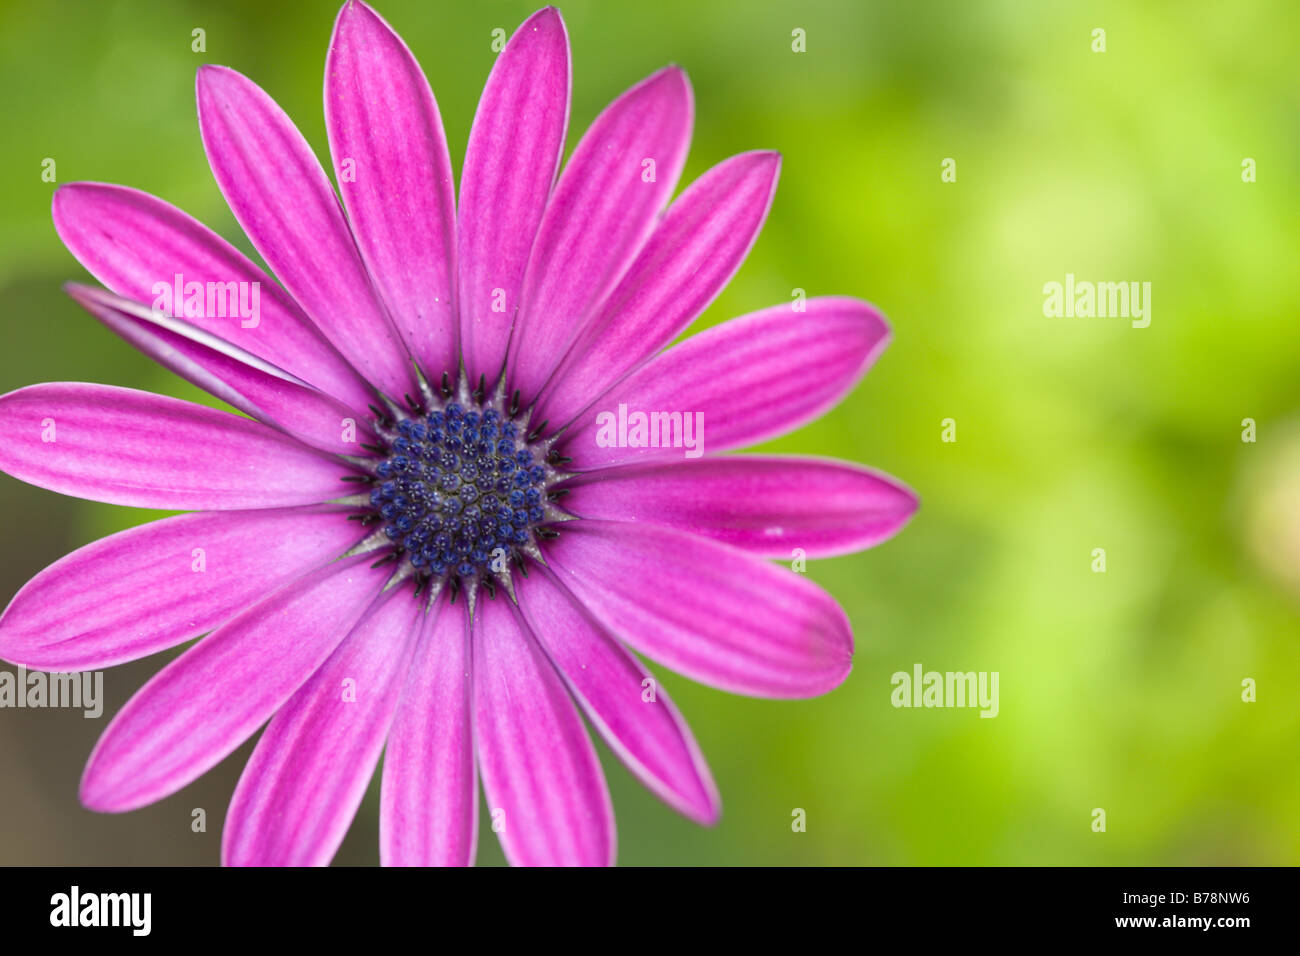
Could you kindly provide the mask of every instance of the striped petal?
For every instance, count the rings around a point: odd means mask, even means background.
[[[602,628],[546,568],[540,568],[516,583],[519,605],[534,635],[540,641],[595,728],[624,763],[657,796],[694,821],[708,825],[717,821],[721,803],[710,773],[691,732],[665,692],[638,661]]]
[[[369,5],[351,0],[339,12],[326,65],[325,113],[331,154],[336,170],[351,162],[348,175],[339,175],[340,189],[362,257],[407,347],[430,380],[437,381],[445,370],[454,376],[458,369],[456,315],[453,299],[455,275],[455,199],[451,165],[438,107],[422,71],[406,44]]]
[[[0,618],[0,658],[29,667],[53,671],[97,670],[152,654],[207,633],[277,588],[338,557],[357,542],[361,533],[339,508],[328,507],[199,513],[170,517],[106,537],[65,556],[35,576],[19,591]]]
[[[475,738],[489,813],[508,860],[515,865],[611,865],[614,859],[615,837],[612,807],[599,761],[566,687],[535,639],[521,625],[504,598],[479,602],[473,626]]]
[[[60,238],[82,265],[109,289],[125,297],[187,317],[187,321],[327,392],[361,412],[375,399],[368,385],[324,338],[289,295],[273,279],[221,237],[179,209],[145,192],[117,185],[84,182],[62,185],[53,196],[53,221]],[[202,307],[186,309],[176,304],[178,283],[182,302],[201,292]]]
[[[692,679],[725,690],[757,697],[800,698],[824,694],[842,682],[850,670],[853,641],[846,614],[827,593],[798,574],[718,543],[670,529],[634,523],[584,520],[569,523],[558,539],[547,543],[547,558],[559,576],[607,628],[635,650]]]
[[[326,501],[343,495],[345,466],[256,421],[188,402],[132,389],[81,383],[42,383],[0,396],[0,469],[30,484],[81,498],[136,507],[178,510],[219,510],[282,507]]]
[[[896,480],[856,464],[826,459],[746,455],[618,467],[589,473],[570,484],[564,510],[583,517],[659,524],[707,537],[764,557],[789,559],[796,548],[815,558],[847,554],[873,547],[900,531],[918,507],[915,494]]]
[[[652,231],[681,174],[690,140],[693,116],[692,93],[684,71],[672,65],[640,82],[616,99],[593,122],[566,165],[541,222],[525,278],[518,321],[510,346],[507,387],[521,390],[526,405],[536,398],[572,338],[624,273]]]
[[[251,80],[228,68],[209,65],[199,68],[196,84],[200,129],[206,154],[218,184],[239,223],[265,261],[322,332],[372,384],[395,399],[418,391],[410,358],[374,290],[338,200],[325,173],[304,138],[281,108]]]
[[[671,206],[631,268],[601,308],[598,317],[578,334],[539,402],[533,418],[560,425],[573,419],[590,401],[672,341],[713,301],[741,265],[761,230],[774,195],[780,164],[779,153],[753,152],[732,157],[703,174]]]
[[[80,794],[83,805],[103,813],[133,810],[170,795],[202,775],[251,736],[326,661],[380,591],[390,572],[386,569],[369,569],[363,557],[338,562],[294,582],[241,613],[160,671],[117,714],[96,745],[83,774]]]
[[[459,203],[459,257],[461,342],[465,369],[472,383],[484,375],[492,386],[502,371],[528,259],[558,168],[568,122],[571,70],[567,33],[558,10],[548,6],[529,17],[510,39],[494,65],[478,105],[466,149]]]
[[[308,681],[278,710],[259,740],[235,790],[223,830],[222,854],[225,865],[288,866],[325,866],[333,858],[361,802],[378,760],[395,710],[412,651],[424,617],[423,602],[413,598],[409,587],[398,587],[382,597]]]
[[[584,470],[673,458],[680,460],[750,445],[784,434],[821,415],[848,393],[887,344],[890,330],[881,315],[866,302],[845,298],[809,299],[806,311],[794,312],[791,306],[779,306],[734,319],[693,336],[649,362],[599,398],[578,417],[562,438],[564,453],[574,459],[573,469]],[[643,417],[645,424],[638,432],[634,415]]]
[[[479,800],[472,723],[470,636],[463,603],[451,605],[444,596],[429,610],[388,741],[382,776],[380,812],[380,861],[387,866],[465,866],[473,864],[476,853],[478,804]]]

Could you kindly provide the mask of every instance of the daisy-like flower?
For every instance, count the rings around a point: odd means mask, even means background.
[[[775,192],[779,155],[749,151],[714,166],[670,203],[691,137],[692,97],[684,72],[670,66],[630,88],[597,117],[559,173],[571,89],[568,41],[559,12],[544,8],[523,23],[494,64],[469,135],[458,203],[438,106],[410,50],[371,8],[351,1],[340,11],[326,62],[325,105],[330,152],[343,203],[301,134],[266,92],[232,69],[204,66],[197,75],[198,119],[210,166],[234,214],[280,284],[209,229],[159,198],[120,186],[81,182],[58,189],[52,211],[59,237],[106,289],[70,286],[72,296],[120,337],[245,415],[124,388],[71,382],[34,385],[0,397],[0,466],[12,476],[53,491],[120,505],[190,512],[112,535],[64,557],[23,586],[0,619],[0,657],[51,672],[101,669],[201,638],[140,689],[104,731],[84,771],[80,800],[94,811],[124,812],[174,794],[266,726],[232,798],[222,839],[226,864],[325,864],[334,856],[383,752],[380,857],[385,864],[470,864],[475,856],[479,776],[506,855],[513,864],[609,864],[615,857],[615,826],[604,776],[580,713],[652,792],[695,822],[715,822],[720,798],[690,730],[630,648],[689,678],[736,693],[785,699],[822,694],[848,674],[853,644],[847,616],[826,592],[771,558],[835,556],[872,546],[899,530],[917,506],[905,486],[860,466],[823,459],[718,454],[782,434],[822,413],[849,391],[886,344],[889,329],[873,307],[852,298],[819,298],[749,314],[666,348],[720,292],[755,240]]]

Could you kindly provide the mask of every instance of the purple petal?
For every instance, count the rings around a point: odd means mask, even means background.
[[[370,569],[364,555],[327,566],[287,586],[243,612],[164,668],[131,698],[103,733],[85,768],[81,784],[81,802],[90,809],[107,813],[133,810],[170,795],[202,775],[252,735],[323,664],[367,608],[389,576],[388,568]]]
[[[747,446],[789,432],[831,408],[855,385],[888,342],[889,326],[871,305],[856,299],[830,297],[807,300],[807,312],[795,312],[790,305],[778,306],[729,321],[694,336],[657,357],[604,394],[576,419],[561,441],[565,454],[574,458],[573,470],[587,470],[619,464],[691,457]],[[655,418],[656,428],[646,430],[646,440],[659,447],[632,447],[637,439],[633,415],[669,414],[681,412],[681,429],[674,425],[671,436],[662,436],[671,419]],[[624,438],[618,425],[621,404],[626,406],[629,428]]]
[[[59,187],[53,198],[53,220],[60,239],[93,276],[114,292],[146,304],[158,303],[164,287],[173,288],[181,276],[182,292],[191,283],[198,283],[205,289],[204,308],[188,321],[316,386],[360,411],[375,399],[367,385],[325,339],[277,283],[225,240],[179,209],[151,195],[127,187],[95,183],[73,183]],[[228,292],[228,283],[236,283],[236,294],[246,294],[251,313],[253,290],[257,289],[257,316],[247,318],[231,314],[224,299],[216,300],[210,315],[205,292],[209,287]],[[171,295],[173,314],[182,314]]]
[[[679,178],[690,141],[693,112],[691,89],[683,70],[672,65],[640,82],[607,106],[584,135],[567,164],[543,215],[525,278],[518,320],[510,346],[508,387],[521,389],[526,403],[536,397],[564,353],[565,347],[624,273],[654,227]]]
[[[346,467],[259,423],[229,413],[137,390],[83,383],[41,383],[0,396],[0,469],[25,482],[65,494],[114,504],[172,510],[221,510],[280,507],[316,503],[339,497],[346,488],[341,479]]]
[[[497,58],[478,105],[466,149],[459,203],[459,254],[461,343],[465,368],[471,383],[483,375],[494,385],[502,369],[525,269],[559,163],[568,122],[571,69],[567,36],[560,12],[548,6],[532,15],[518,29]]]
[[[817,558],[847,554],[875,546],[900,531],[915,511],[918,503],[915,494],[896,480],[859,465],[829,459],[751,456],[728,456],[690,461],[627,466],[587,473],[568,486],[572,492],[565,500],[565,510],[582,517],[654,523],[704,536],[764,557],[790,559],[795,548]]]
[[[688,677],[721,689],[757,697],[798,698],[820,695],[839,685],[850,671],[853,640],[846,614],[826,592],[797,573],[720,544],[674,530],[644,524],[582,520],[567,524],[559,538],[548,543],[546,555],[559,576],[608,629],[637,651]]]
[[[475,738],[489,813],[508,860],[514,865],[611,865],[615,855],[615,832],[611,802],[597,755],[561,678],[532,635],[523,630],[505,599],[480,601],[473,626]]]
[[[395,399],[418,391],[409,355],[376,296],[339,203],[327,177],[307,143],[282,109],[252,81],[229,68],[207,65],[199,69],[196,84],[200,129],[208,160],[218,184],[234,214],[258,252],[324,334],[371,383]]]
[[[65,556],[35,576],[18,593],[0,618],[0,657],[28,667],[54,671],[95,670],[140,658],[200,636],[277,588],[334,559],[358,542],[361,532],[339,507],[188,514],[167,518],[106,537]]]
[[[476,856],[478,795],[471,709],[470,640],[463,603],[451,605],[442,597],[427,616],[388,741],[382,774],[380,813],[380,860],[386,866],[415,866],[472,865]]]
[[[715,299],[744,260],[757,237],[773,200],[781,158],[775,152],[752,152],[735,156],[710,169],[675,200],[626,275],[601,307],[598,317],[579,334],[543,393],[533,418],[560,425],[569,421],[595,397],[672,341]]]
[[[378,14],[363,2],[348,2],[339,13],[326,65],[325,113],[331,153],[337,171],[352,163],[354,175],[339,175],[340,188],[361,255],[407,347],[430,379],[437,381],[443,371],[457,374],[456,314],[452,297],[455,273],[455,199],[451,164],[437,104],[421,69],[405,43]]]
[[[333,858],[361,802],[378,760],[394,713],[417,634],[422,626],[424,602],[413,598],[409,588],[399,587],[380,599],[327,660],[277,713],[263,733],[234,793],[223,831],[222,857],[224,865],[291,866],[325,866]]]
[[[172,318],[104,290],[70,283],[65,288],[74,299],[119,336],[167,368],[243,412],[284,431],[303,442],[321,450],[339,454],[361,454],[360,443],[375,440],[366,425],[342,403],[272,365],[180,319]]]
[[[716,823],[721,806],[712,777],[690,730],[662,688],[658,687],[644,667],[600,626],[545,568],[537,568],[529,577],[516,582],[519,605],[532,630],[549,655],[593,725],[634,774],[661,799],[697,823]]]

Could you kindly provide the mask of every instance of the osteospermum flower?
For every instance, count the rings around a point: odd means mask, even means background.
[[[267,725],[238,784],[225,822],[224,862],[322,865],[334,856],[383,751],[380,858],[388,865],[473,862],[479,774],[508,860],[521,865],[612,862],[616,833],[606,784],[580,711],[636,776],[672,807],[702,824],[718,819],[719,796],[690,731],[629,647],[692,679],[737,693],[781,699],[823,694],[848,673],[853,644],[846,615],[824,590],[766,558],[837,555],[872,546],[900,529],[916,501],[899,483],[855,465],[822,459],[718,454],[790,431],[828,408],[852,387],[887,342],[887,325],[871,306],[850,298],[820,298],[740,317],[662,351],[719,293],[755,241],[774,192],[780,158],[773,152],[742,153],[710,169],[669,205],[691,137],[692,97],[684,72],[670,66],[632,87],[596,118],[557,177],[570,97],[569,47],[560,14],[549,7],[528,18],[497,58],[470,131],[458,202],[437,104],[411,52],[370,7],[352,1],[341,10],[327,58],[325,104],[329,144],[343,205],[304,139],[268,94],[232,69],[202,67],[196,89],[202,140],[221,192],[282,287],[216,234],[161,199],[120,186],[80,182],[57,190],[52,213],[61,240],[108,291],[73,285],[70,294],[117,334],[248,417],[143,392],[97,384],[40,384],[0,396],[0,463],[9,474],[53,491],[120,505],[190,511],[93,542],[42,571],[18,593],[0,620],[0,657],[30,667],[58,671],[100,669],[201,638],[144,686],[111,722],[87,762],[80,799],[95,811],[128,811],[177,792]]]

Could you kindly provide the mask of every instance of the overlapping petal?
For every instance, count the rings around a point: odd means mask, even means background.
[[[140,658],[205,634],[277,588],[338,557],[357,542],[361,532],[338,507],[199,513],[170,517],[103,538],[60,559],[26,583],[0,617],[0,658],[29,667],[55,671],[93,670]]]
[[[362,443],[375,441],[365,421],[334,398],[225,341],[182,320],[173,318],[101,289],[71,284],[66,287],[71,296],[115,333],[166,368],[258,420],[278,428],[312,447],[336,454],[360,455]]]
[[[80,800],[90,809],[106,812],[133,810],[172,794],[207,771],[251,736],[324,663],[379,593],[389,572],[369,568],[365,557],[342,560],[304,577],[251,606],[164,668],[131,698],[103,733],[84,770]]]
[[[544,389],[534,412],[535,421],[548,420],[557,426],[572,420],[590,401],[672,341],[714,300],[737,270],[758,236],[774,195],[780,164],[779,153],[751,152],[733,157],[707,171],[675,200],[620,283],[600,308],[598,316],[578,333],[557,370]]]
[[[831,408],[854,386],[888,342],[889,326],[871,305],[855,298],[826,297],[807,300],[805,312],[781,305],[729,321],[694,336],[647,363],[597,399],[564,433],[561,443],[575,470],[586,470],[619,464],[685,457],[688,451],[711,453],[747,446],[789,432]],[[619,406],[624,406],[629,424],[636,413],[648,417],[644,438],[620,424],[624,416]],[[653,419],[648,416],[680,414],[681,428],[663,436],[668,419]]]
[[[544,567],[515,583],[520,607],[534,635],[540,641],[592,723],[619,757],[657,796],[698,823],[715,823],[720,811],[720,801],[710,773],[692,733],[663,689],[634,656],[621,646]]]
[[[117,185],[83,182],[63,185],[54,194],[52,214],[58,236],[84,267],[110,290],[151,307],[169,305],[173,315],[185,317],[191,323],[317,387],[359,411],[374,399],[371,390],[274,280],[221,237],[179,209],[145,192]],[[175,301],[178,282],[183,301],[200,291],[204,307],[188,312]]]
[[[419,393],[411,358],[374,290],[338,200],[325,173],[300,132],[273,99],[249,79],[229,68],[208,65],[199,69],[196,84],[200,131],[213,174],[233,213],[259,253],[322,332],[371,383],[395,399]]]
[[[371,779],[391,723],[417,637],[423,625],[424,603],[412,597],[410,586],[398,587],[381,597],[317,671],[275,715],[260,738],[234,793],[223,831],[223,862],[227,865],[304,866],[328,864],[341,843]]]

